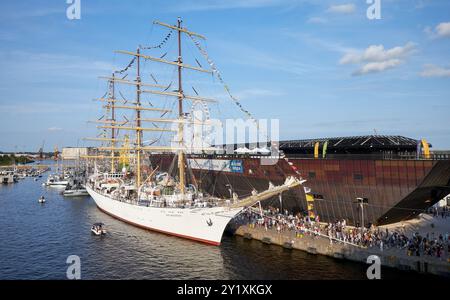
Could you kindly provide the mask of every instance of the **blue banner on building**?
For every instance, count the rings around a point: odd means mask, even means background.
[[[243,173],[244,170],[243,165],[243,161],[241,160],[231,160],[230,163],[230,168],[231,172],[238,173]]]

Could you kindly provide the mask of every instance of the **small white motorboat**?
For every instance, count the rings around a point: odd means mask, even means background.
[[[96,235],[98,236],[106,234],[106,231],[103,226],[105,224],[101,223],[95,223],[91,228],[91,232]]]
[[[74,190],[65,190],[63,193],[64,196],[67,197],[76,197],[87,196],[89,195],[86,189],[76,189]]]
[[[62,192],[63,196],[68,197],[76,197],[87,196],[89,195],[87,191],[82,185],[78,184],[74,186],[68,185],[67,185],[66,189]]]
[[[65,178],[59,175],[49,175],[45,184],[46,186],[57,187],[65,187],[68,185],[69,181]]]
[[[43,196],[41,196],[38,201],[38,202],[42,204],[46,202],[45,197]]]

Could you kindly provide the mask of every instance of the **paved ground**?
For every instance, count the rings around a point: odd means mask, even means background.
[[[390,230],[403,231],[409,237],[416,232],[422,235],[434,233],[437,238],[441,233],[444,237],[446,233],[450,233],[450,217],[445,218],[437,217],[433,217],[432,215],[424,214],[420,214],[419,218],[402,222],[392,224],[383,226],[380,226],[380,228],[387,228]]]

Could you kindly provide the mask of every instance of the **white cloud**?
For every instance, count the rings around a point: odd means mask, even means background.
[[[364,65],[359,69],[352,73],[352,75],[362,75],[372,73],[381,72],[385,70],[393,68],[401,64],[401,61],[398,59],[390,59],[392,60],[388,60],[379,62],[371,62]]]
[[[63,129],[59,127],[51,127],[47,129],[49,130],[47,131],[54,131],[52,132],[57,131],[62,131]]]
[[[424,32],[432,38],[450,37],[450,22],[443,22],[439,24],[433,29],[429,26],[428,26],[424,28]]]
[[[356,7],[353,3],[350,3],[346,4],[336,5],[332,5],[328,8],[328,12],[335,13],[346,14],[350,14],[355,12],[356,11]]]
[[[438,24],[436,27],[436,32],[438,36],[443,37],[450,37],[450,22],[445,22]]]
[[[320,17],[310,17],[307,21],[307,23],[318,24],[323,24],[328,22],[327,19]]]
[[[420,74],[423,77],[450,77],[450,68],[446,68],[438,66],[431,64],[426,64]]]
[[[399,46],[386,50],[383,45],[371,45],[363,51],[351,51],[345,54],[339,61],[340,64],[357,64],[361,65],[360,68],[353,72],[353,75],[362,75],[372,73],[381,72],[395,67],[401,64],[415,49],[415,44],[409,42],[403,46]]]

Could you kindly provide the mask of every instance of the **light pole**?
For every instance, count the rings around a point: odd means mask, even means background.
[[[280,209],[281,214],[284,214],[283,210],[282,197],[282,193],[279,194]]]
[[[368,198],[358,197],[357,199],[356,197],[357,203],[359,203],[361,210],[361,232],[363,232],[364,226],[364,204],[368,204]]]

